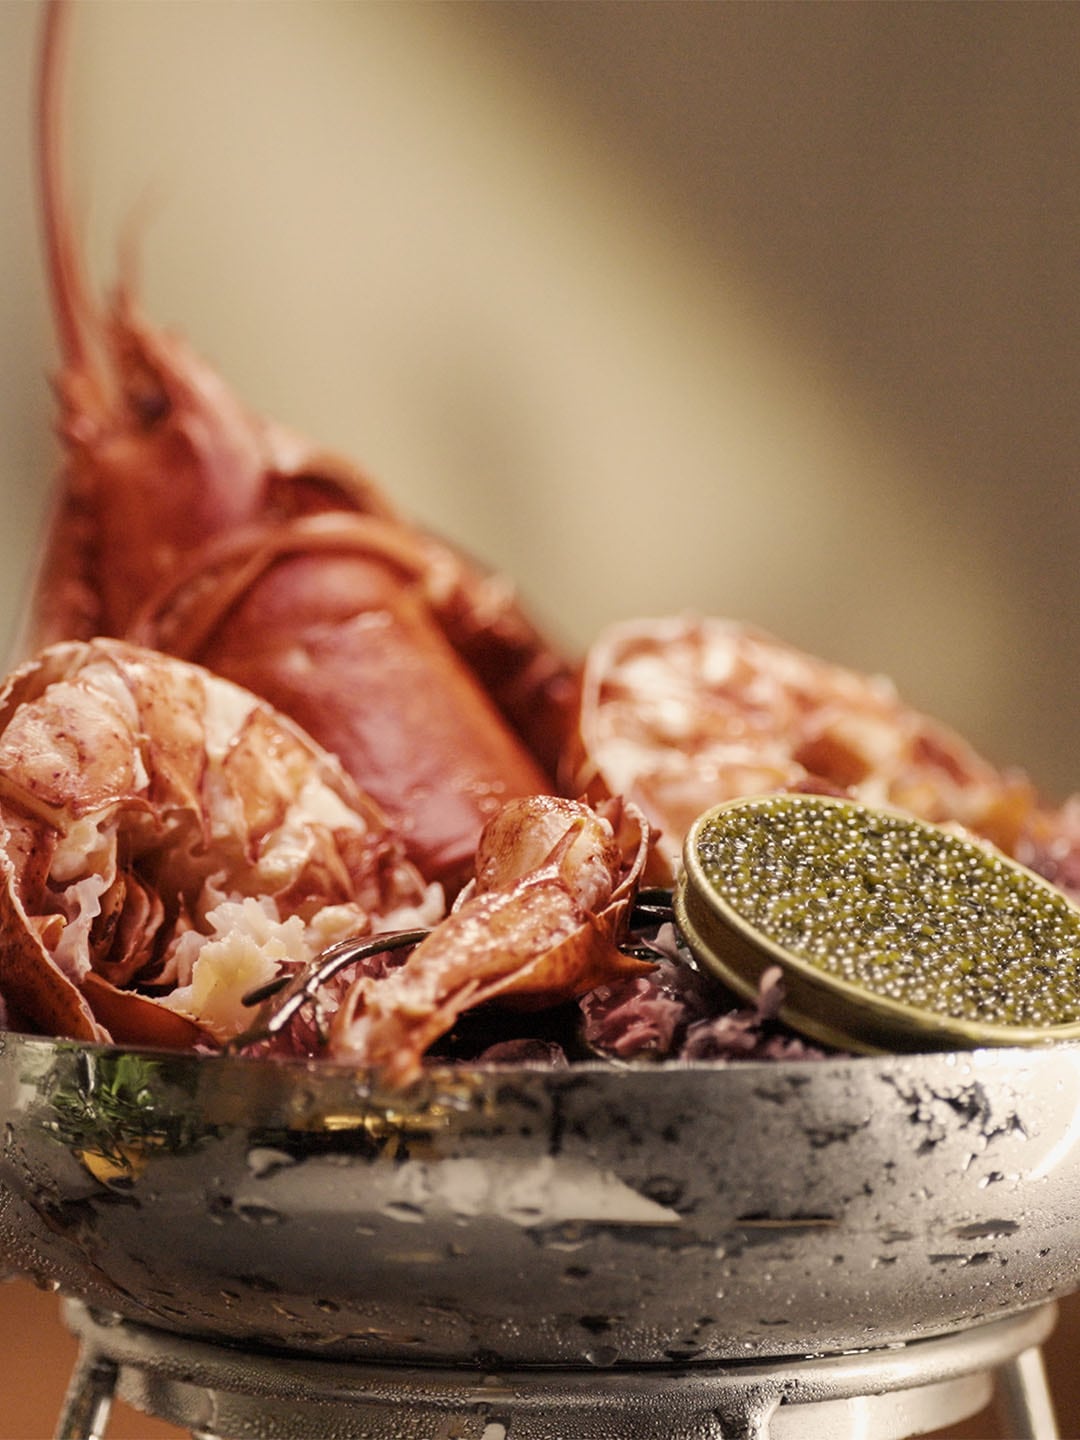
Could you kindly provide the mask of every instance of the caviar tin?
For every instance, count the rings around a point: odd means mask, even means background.
[[[756,999],[768,970],[779,967],[784,997],[778,1016],[800,1033],[831,1048],[868,1053],[972,1049],[984,1046],[1029,1046],[1080,1039],[1080,910],[1048,882],[980,841],[888,809],[836,797],[786,793],[725,802],[700,815],[687,835],[675,898],[676,921],[697,960],[740,996]]]

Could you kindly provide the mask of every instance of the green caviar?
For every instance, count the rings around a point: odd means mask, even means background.
[[[718,810],[699,828],[696,849],[702,872],[721,900],[769,941],[821,972],[900,1004],[983,1025],[1048,1027],[1080,1022],[1080,911],[1042,880],[977,843],[913,819],[844,802],[807,804],[804,797],[775,796]]]

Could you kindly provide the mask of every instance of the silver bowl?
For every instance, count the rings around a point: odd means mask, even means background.
[[[445,1365],[652,1365],[844,1352],[948,1333],[1058,1298],[1080,1285],[1080,1046],[711,1065],[442,1068],[404,1093],[383,1092],[367,1073],[332,1065],[126,1050],[5,1034],[0,1052],[0,1110],[7,1124],[0,1173],[0,1260],[107,1313],[191,1336],[328,1357]]]

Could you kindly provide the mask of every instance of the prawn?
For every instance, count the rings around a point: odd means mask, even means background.
[[[111,639],[59,643],[14,671],[0,692],[0,991],[12,1026],[78,1039],[215,1048],[247,1023],[242,997],[251,987],[305,966],[332,942],[441,916],[443,892],[420,877],[379,808],[358,790],[337,762],[286,718],[234,684],[186,662]]]
[[[46,13],[39,100],[41,194],[49,279],[62,362],[56,385],[64,466],[27,630],[29,652],[60,640],[110,635],[177,654],[237,681],[299,720],[382,806],[425,876],[454,888],[464,882],[482,825],[506,798],[552,790],[555,760],[572,726],[578,669],[547,642],[521,608],[510,585],[411,523],[366,474],[277,425],[250,414],[218,375],[177,336],[159,331],[145,320],[126,277],[104,316],[90,300],[61,181],[59,97],[64,0],[53,0]]]
[[[466,1011],[493,1000],[522,1009],[546,1008],[577,997],[599,985],[652,971],[653,965],[618,950],[650,846],[650,829],[637,808],[614,800],[598,807],[555,797],[534,797],[508,803],[486,826],[477,851],[475,875],[447,917],[413,951],[401,966],[378,978],[362,975],[349,989],[330,1023],[329,1052],[333,1057],[375,1068],[389,1084],[405,1085],[419,1074],[423,1054]]]

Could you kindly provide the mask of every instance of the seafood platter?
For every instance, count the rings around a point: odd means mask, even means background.
[[[85,284],[61,181],[58,89],[63,7],[50,8],[43,49],[41,147],[47,256],[61,350],[58,497],[22,645],[0,697],[0,1083],[6,1133],[0,1170],[0,1259],[62,1294],[83,1350],[58,1434],[101,1435],[112,1391],[203,1436],[348,1434],[439,1437],[912,1435],[976,1412],[994,1380],[1020,1435],[1056,1434],[1038,1354],[1058,1299],[1080,1286],[1080,801],[1047,805],[1021,772],[1001,770],[894,690],[735,621],[695,614],[623,620],[572,657],[546,638],[505,580],[422,528],[354,466],[251,414],[184,343],[153,328],[126,284],[103,316]]]

